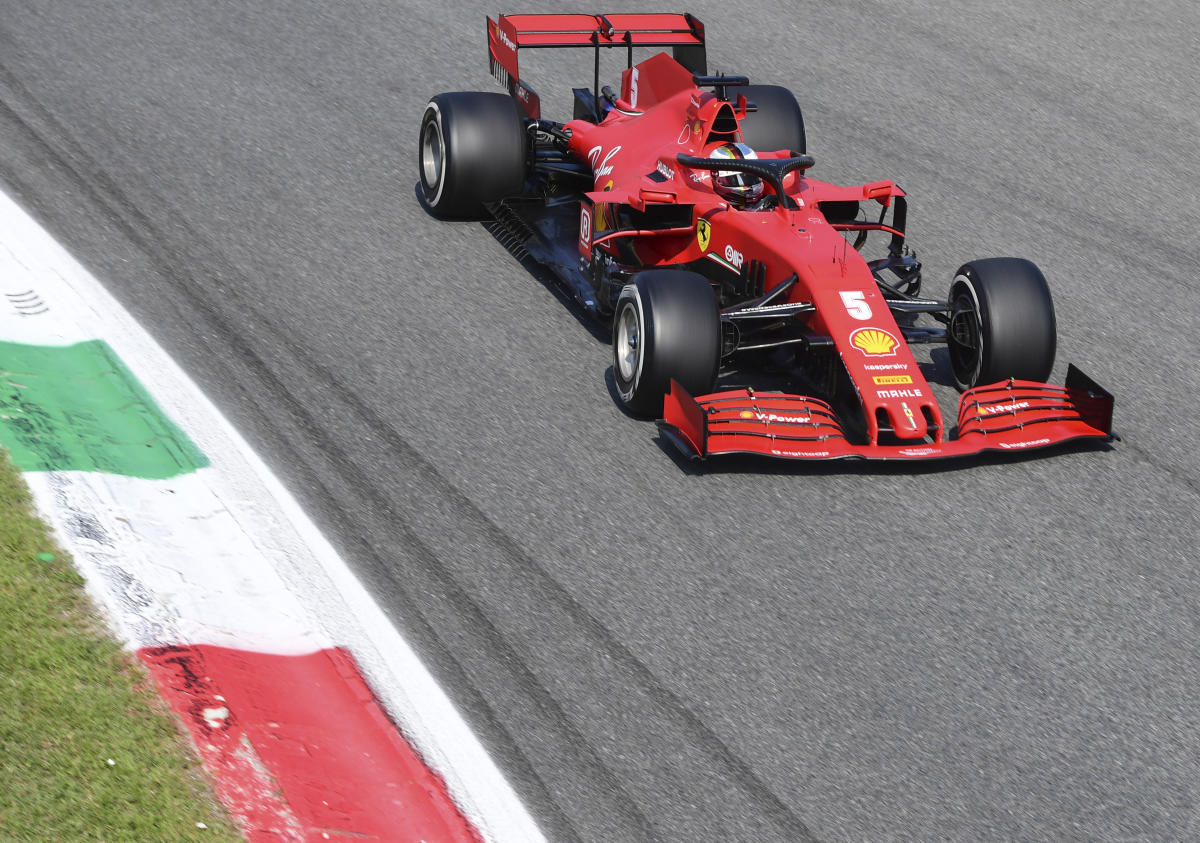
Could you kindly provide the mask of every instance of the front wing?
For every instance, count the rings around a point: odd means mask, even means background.
[[[692,397],[674,380],[664,402],[664,418],[658,422],[660,429],[685,454],[694,459],[727,454],[750,454],[793,459],[938,459],[964,457],[987,451],[1018,452],[1040,449],[1079,439],[1113,440],[1112,429],[1113,396],[1071,364],[1063,387],[1029,381],[1011,380],[967,390],[960,399],[955,440],[891,445],[854,444],[847,439],[832,407],[820,399],[777,392],[757,392],[748,388]]]

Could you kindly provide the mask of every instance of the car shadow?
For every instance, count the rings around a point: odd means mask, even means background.
[[[593,339],[606,345],[611,342],[611,331],[608,324],[598,319],[578,302],[572,293],[554,273],[532,258],[519,243],[506,233],[503,227],[490,217],[457,219],[456,222],[475,222],[509,253],[511,257],[521,265],[532,278],[557,298]],[[419,181],[414,184],[414,195],[419,206],[433,219],[440,221],[424,199]]]

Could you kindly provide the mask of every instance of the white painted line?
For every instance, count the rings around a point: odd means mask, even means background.
[[[460,809],[489,842],[535,843],[545,839],[497,767],[409,646],[288,491],[197,386],[104,287],[6,195],[0,191],[0,293],[32,293],[46,308],[33,316],[0,299],[0,339],[42,345],[67,344],[90,339],[104,339],[154,397],[164,412],[192,438],[213,464],[186,479],[135,481],[82,472],[28,473],[40,509],[61,533],[82,540],[84,562],[130,580],[124,593],[130,604],[114,609],[114,621],[129,644],[184,635],[177,643],[270,643],[284,653],[311,651],[332,642],[351,651],[382,704],[433,769],[441,775]],[[205,530],[178,524],[164,500],[187,500],[176,512],[207,522],[226,538],[207,547],[197,536]],[[71,510],[90,512],[103,534],[89,539],[70,518]],[[270,606],[270,618],[248,618],[246,606]],[[210,588],[235,601],[225,610],[211,598]],[[134,621],[140,600],[146,621]]]

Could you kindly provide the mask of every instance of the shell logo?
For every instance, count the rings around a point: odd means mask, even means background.
[[[868,356],[894,356],[898,342],[896,338],[885,330],[874,328],[861,328],[852,333],[850,338],[851,344],[859,349]]]
[[[744,410],[739,413],[740,418],[745,419],[750,419],[754,418],[754,414],[752,411]]]

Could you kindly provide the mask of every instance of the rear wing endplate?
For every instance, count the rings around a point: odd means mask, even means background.
[[[599,73],[600,48],[626,47],[628,68],[633,66],[633,47],[671,47],[674,59],[693,73],[707,74],[703,24],[690,14],[594,14],[499,15],[496,20],[488,18],[489,70],[518,102],[530,119],[540,119],[540,100],[534,90],[520,80],[518,65],[519,48],[593,47],[595,51],[595,75],[593,92],[596,99],[600,96]]]

